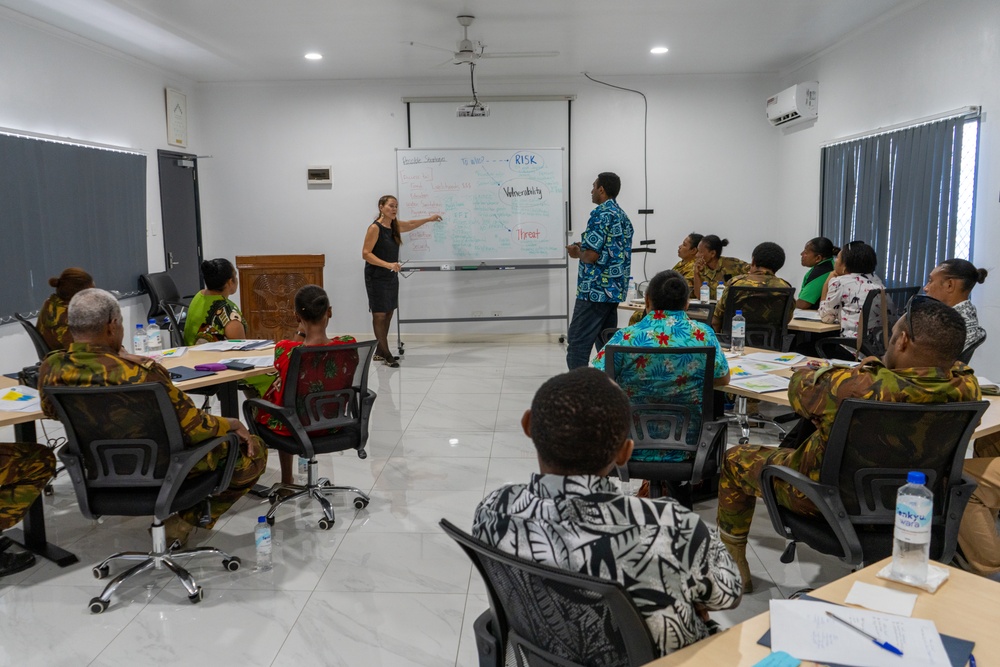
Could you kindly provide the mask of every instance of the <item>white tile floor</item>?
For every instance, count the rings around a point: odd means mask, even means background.
[[[338,521],[330,532],[318,529],[319,507],[309,503],[280,510],[274,529],[274,571],[265,574],[253,572],[253,525],[267,506],[251,496],[240,501],[212,533],[199,530],[194,541],[219,547],[243,558],[245,569],[229,574],[213,558],[193,562],[191,571],[207,593],[203,602],[193,606],[173,577],[156,576],[120,590],[104,615],[90,615],[86,604],[102,585],[91,577],[91,567],[104,556],[121,549],[148,550],[147,519],[110,518],[94,523],[80,516],[68,478],[57,479],[55,496],[45,499],[49,540],[78,554],[81,562],[63,570],[44,560],[25,572],[0,579],[0,665],[216,665],[475,666],[477,661],[471,621],[487,607],[484,587],[465,556],[436,526],[442,517],[468,528],[474,509],[486,492],[506,482],[523,481],[537,468],[531,443],[520,431],[519,420],[535,389],[547,378],[565,370],[565,348],[559,345],[477,344],[409,344],[400,368],[373,367],[371,385],[377,394],[367,460],[348,454],[321,457],[320,474],[372,491],[370,507],[355,512],[348,496],[335,500]],[[735,610],[713,614],[725,626],[767,610],[767,600],[831,581],[849,572],[849,567],[800,546],[796,562],[783,566],[777,559],[783,547],[760,504],[752,533],[750,563],[757,589]],[[715,501],[698,504],[698,511],[714,526]],[[277,456],[273,458],[262,482],[270,484],[278,479]],[[754,430],[753,442],[774,443],[774,435]],[[58,435],[58,425],[46,422],[50,435]],[[0,438],[11,440],[10,428]]]

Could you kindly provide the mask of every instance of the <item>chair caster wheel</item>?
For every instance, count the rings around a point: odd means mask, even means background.
[[[196,604],[200,602],[204,599],[204,592],[202,587],[198,586],[195,594],[189,595],[188,598],[192,604]]]
[[[103,579],[109,576],[109,566],[106,565],[102,567],[93,567],[92,572],[94,577],[99,580]]]
[[[329,530],[334,526],[334,521],[329,520],[324,517],[319,520],[318,525],[320,529],[325,530]]]
[[[269,526],[273,526],[275,523],[275,518],[272,516],[266,516],[266,521]]]
[[[369,501],[361,497],[356,497],[354,500],[354,507],[359,510],[364,508],[368,506]]]
[[[368,455],[366,450],[362,450],[364,449],[358,451],[358,458],[361,459],[366,459]]]
[[[95,597],[90,601],[89,606],[90,612],[93,614],[99,614],[104,612],[109,606],[110,602],[103,600],[99,597]]]
[[[238,557],[232,557],[223,560],[222,563],[224,567],[227,571],[233,572],[238,571],[241,567],[241,559]]]
[[[277,494],[269,494],[267,497],[269,504],[273,506],[273,505],[277,503],[278,499],[278,498]]]
[[[45,496],[50,496],[54,495],[54,489],[51,483],[45,486],[43,492]]]
[[[746,437],[740,437],[738,441],[739,444],[749,444],[750,440]]]

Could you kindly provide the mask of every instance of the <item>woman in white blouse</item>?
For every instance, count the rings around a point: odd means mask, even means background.
[[[837,257],[833,271],[829,275],[822,291],[818,312],[822,321],[828,323],[840,323],[842,337],[856,338],[858,334],[858,325],[864,303],[870,291],[883,288],[883,283],[874,273],[877,263],[877,257],[874,249],[863,241],[851,241],[841,250]]]
[[[977,269],[970,261],[956,258],[947,260],[939,264],[930,274],[924,290],[928,295],[952,307],[962,315],[966,323],[966,349],[976,344],[986,336],[985,330],[979,325],[976,308],[969,299],[973,287],[984,282],[987,276],[987,270],[982,268]]]

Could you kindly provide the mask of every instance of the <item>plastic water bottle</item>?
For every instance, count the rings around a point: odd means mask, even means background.
[[[149,319],[146,329],[146,338],[147,336],[146,349],[146,353],[157,353],[161,351],[163,347],[160,332],[160,328],[157,324],[155,319]]]
[[[725,289],[725,283],[720,280],[717,285],[716,290],[716,300],[720,299]]]
[[[707,281],[703,281],[700,289],[700,293],[699,297],[701,302],[706,303],[710,302],[710,292],[709,287]]]
[[[743,355],[745,347],[745,337],[746,321],[742,314],[742,310],[737,310],[732,320],[731,329],[731,352]]]
[[[269,571],[273,568],[272,557],[272,541],[270,525],[268,524],[265,516],[259,516],[254,532],[255,536],[256,554],[256,571]]]
[[[309,459],[299,456],[297,460],[297,470],[298,474],[304,484],[308,479]]]
[[[133,338],[133,352],[136,354],[146,354],[147,335],[141,323],[136,323],[135,332]]]
[[[923,584],[927,580],[933,506],[933,493],[925,486],[926,478],[923,472],[910,471],[907,477],[907,483],[898,489],[897,498],[892,560],[892,573],[894,578],[913,584]]]
[[[630,302],[635,301],[637,297],[636,294],[636,288],[635,283],[633,277],[630,276],[628,281],[627,296],[627,301]]]

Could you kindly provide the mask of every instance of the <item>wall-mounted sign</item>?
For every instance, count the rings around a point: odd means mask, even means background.
[[[171,146],[187,148],[187,133],[188,129],[187,118],[186,95],[176,90],[166,88],[166,113],[168,142]]]

